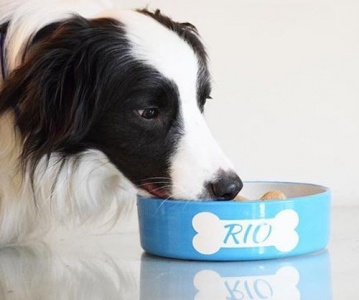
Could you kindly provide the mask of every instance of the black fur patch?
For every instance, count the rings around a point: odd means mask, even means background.
[[[6,59],[5,42],[8,28],[9,22],[7,22],[5,23],[0,25],[0,71],[1,79],[4,80],[6,79],[7,72],[6,67]]]

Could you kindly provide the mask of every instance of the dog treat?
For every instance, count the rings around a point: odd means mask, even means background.
[[[246,201],[249,200],[245,197],[238,194],[234,199],[234,201]]]
[[[271,190],[262,195],[259,200],[264,200],[262,201],[269,200],[282,200],[287,199],[286,195],[282,192],[278,190]],[[239,194],[232,200],[237,201],[247,201],[252,200],[254,199],[249,199]]]
[[[282,192],[278,190],[272,190],[270,191],[269,191],[263,195],[262,196],[260,199],[261,200],[282,200],[287,199],[286,195]]]

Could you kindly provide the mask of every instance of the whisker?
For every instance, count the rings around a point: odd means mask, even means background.
[[[167,177],[150,177],[148,178],[147,178],[135,181],[134,183],[140,183],[145,181],[146,182],[156,180],[165,180],[169,182],[171,181],[171,178]]]
[[[158,181],[156,182],[152,182],[149,184],[165,184],[169,186],[171,186],[170,183],[171,182],[162,181]],[[137,187],[142,187],[147,185],[150,183],[145,183],[141,184],[138,184]]]
[[[150,184],[163,183],[168,183],[168,184],[171,182],[167,181],[154,181],[152,182],[147,182],[139,184],[136,186],[141,186]]]
[[[166,185],[153,189],[153,191],[166,191],[167,188],[171,187],[171,185]]]
[[[175,196],[179,194],[177,193],[175,194],[171,194],[161,202],[161,203],[157,208],[154,213],[154,215],[159,211],[164,204],[165,202],[170,201],[171,201],[171,199]]]
[[[157,213],[161,208],[164,204],[166,202],[170,199],[169,198],[165,198],[167,199],[164,199],[156,209],[153,214],[153,216],[157,214]]]

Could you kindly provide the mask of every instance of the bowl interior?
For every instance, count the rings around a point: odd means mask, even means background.
[[[274,190],[278,190],[284,193],[287,198],[291,198],[304,197],[319,194],[327,191],[327,188],[320,186],[311,184],[299,183],[274,182],[273,182],[245,182],[243,188],[239,194],[251,200],[255,200],[260,198],[264,194],[269,191]]]

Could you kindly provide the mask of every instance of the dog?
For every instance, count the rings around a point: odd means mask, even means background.
[[[123,214],[127,203],[133,202],[137,194],[167,199],[207,200],[211,199],[228,200],[235,197],[243,185],[241,180],[211,134],[203,115],[206,100],[210,98],[211,84],[206,51],[196,28],[193,24],[176,22],[158,10],[153,12],[146,9],[129,11],[116,8],[108,1],[14,0],[0,0],[1,45],[0,122],[0,243],[8,243],[21,240],[34,233],[62,223],[75,225],[93,222],[105,215],[112,220]]]

